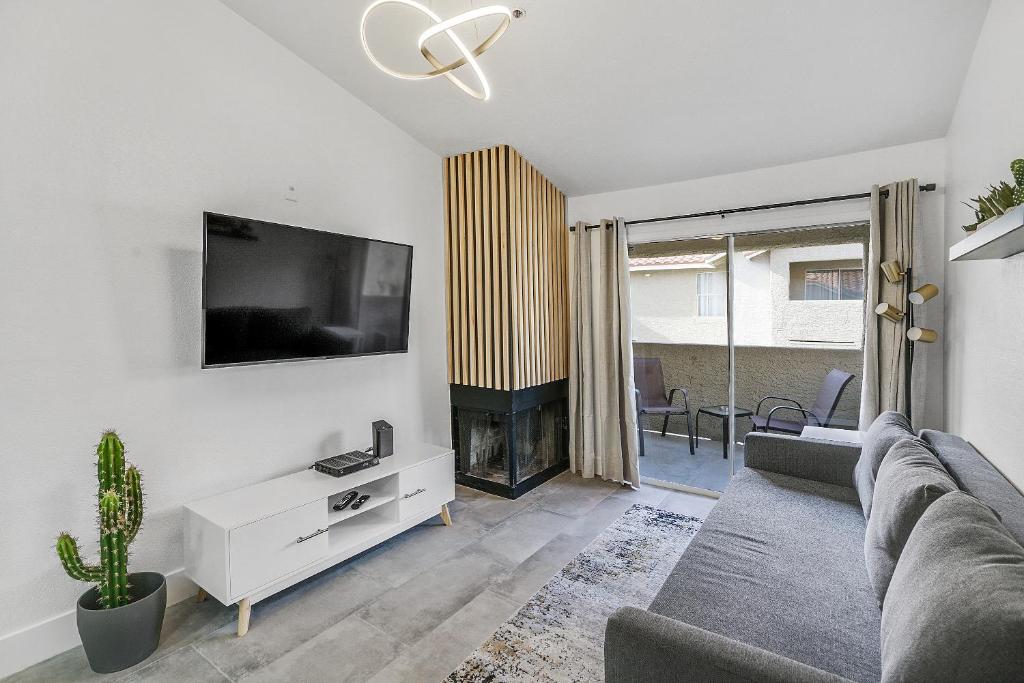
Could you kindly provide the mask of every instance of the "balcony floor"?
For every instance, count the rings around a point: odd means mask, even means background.
[[[696,454],[690,456],[685,435],[668,434],[663,438],[659,432],[644,431],[646,455],[640,459],[640,476],[715,491],[723,491],[728,484],[730,468],[729,461],[722,458],[722,442],[705,438],[697,439]],[[743,467],[743,444],[736,443],[736,471]]]

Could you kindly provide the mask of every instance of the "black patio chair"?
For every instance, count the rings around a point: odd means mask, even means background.
[[[844,391],[855,375],[834,368],[826,375],[815,402],[807,411],[793,398],[774,396],[766,396],[759,401],[753,417],[754,431],[774,431],[799,435],[805,426],[815,426],[828,427],[832,421],[835,411]],[[778,405],[772,408],[766,416],[760,416],[760,410],[763,403],[768,400],[785,401],[796,405]],[[801,420],[788,420],[774,415],[780,411],[792,411],[801,413]]]
[[[655,415],[664,416],[661,435],[666,435],[669,418],[674,415],[686,417],[688,442],[691,455],[695,453],[694,433],[691,413],[688,401],[688,391],[680,386],[666,390],[660,358],[646,358],[634,357],[634,381],[637,397],[638,426],[640,439],[640,454],[644,455],[642,415]],[[674,398],[677,393],[682,394],[684,403],[682,407],[673,405]]]

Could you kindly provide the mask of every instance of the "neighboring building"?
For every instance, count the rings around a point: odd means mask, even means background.
[[[743,346],[768,346],[785,347],[822,346],[860,349],[862,345],[864,304],[863,244],[780,248],[743,252],[736,258],[734,310],[736,344]],[[726,258],[724,252],[713,254],[694,254],[630,259],[633,339],[640,343],[726,345]]]

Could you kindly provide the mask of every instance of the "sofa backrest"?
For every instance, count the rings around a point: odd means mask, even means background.
[[[1020,544],[1024,544],[1024,496],[997,469],[966,441],[959,436],[939,431],[921,430],[920,437],[934,448],[940,461],[961,488],[989,506],[1000,516],[1004,525]]]

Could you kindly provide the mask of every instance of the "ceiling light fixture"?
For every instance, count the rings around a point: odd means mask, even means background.
[[[363,48],[370,61],[380,70],[396,78],[407,80],[428,80],[442,75],[470,96],[480,100],[489,100],[491,92],[490,86],[481,68],[475,58],[481,55],[497,41],[509,26],[513,17],[523,15],[519,10],[513,11],[506,7],[497,5],[473,9],[446,20],[442,19],[429,8],[413,0],[376,0],[367,7],[362,16],[360,27],[360,35]],[[389,68],[377,59],[369,47],[366,35],[366,26],[369,15],[378,8],[390,4],[402,5],[416,10],[433,21],[434,25],[426,29],[418,38],[417,48],[434,69],[423,73],[412,73],[399,71]],[[471,51],[452,29],[463,24],[490,16],[501,16],[501,23],[485,40]],[[427,43],[443,32],[462,56],[448,65],[443,63],[429,50]],[[474,89],[455,75],[454,71],[464,65],[469,65],[480,85],[480,89]]]

